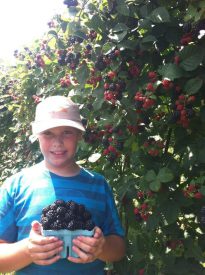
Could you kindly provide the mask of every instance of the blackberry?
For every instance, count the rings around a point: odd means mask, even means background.
[[[71,201],[69,209],[70,209],[70,212],[71,210],[73,214],[76,213],[77,213],[78,209],[78,208],[77,204],[73,201]]]
[[[79,204],[71,200],[66,202],[63,200],[56,200],[55,202],[48,206],[44,208],[43,208],[41,217],[40,221],[42,225],[44,230],[57,230],[66,229],[70,230],[83,229],[92,230],[94,226],[95,226],[93,221],[91,219],[91,213],[87,210],[83,204]]]
[[[85,212],[83,214],[83,220],[86,221],[91,219],[91,215],[89,211],[85,210]]]
[[[86,221],[85,225],[85,229],[88,230],[93,230],[93,229],[95,226],[94,222],[91,220],[87,220],[89,221]]]
[[[65,215],[64,218],[66,222],[70,222],[70,221],[75,219],[77,217],[72,213],[73,212],[69,210]]]
[[[62,206],[63,207],[59,206],[56,210],[56,213],[60,216],[64,216],[67,210],[66,207]]]
[[[81,204],[79,204],[78,207],[78,213],[80,216],[84,214],[83,213],[85,212],[85,206]]]
[[[67,229],[70,230],[76,230],[77,229],[75,223],[74,219],[73,221],[72,219],[67,225]]]
[[[54,221],[55,219],[55,215],[54,211],[50,210],[46,213],[45,217],[46,216],[49,220],[50,221]]]
[[[43,214],[45,215],[51,208],[49,207],[51,206],[46,206],[48,207],[43,208],[42,213]]]
[[[55,203],[57,206],[64,206],[65,208],[66,204],[64,200],[56,200]]]

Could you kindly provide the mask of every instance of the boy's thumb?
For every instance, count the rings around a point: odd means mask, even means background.
[[[41,224],[37,221],[33,221],[31,224],[32,230],[38,234],[41,234],[41,229],[42,231]]]

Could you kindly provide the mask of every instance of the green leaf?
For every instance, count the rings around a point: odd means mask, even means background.
[[[173,180],[174,176],[171,170],[165,167],[161,169],[160,169],[158,174],[157,177],[157,178],[160,182],[165,183],[169,182]]]
[[[127,31],[124,31],[120,33],[116,33],[108,35],[109,38],[114,42],[118,42],[122,41],[125,36],[127,35]]]
[[[98,31],[105,32],[105,25],[106,25],[104,21],[102,19],[98,14],[95,14],[87,23],[86,21],[86,25],[92,29],[93,29],[98,32]]]
[[[118,2],[117,0],[118,4],[116,8],[116,10],[117,10],[119,14],[121,14],[125,16],[129,16],[130,12],[129,7],[123,0],[118,0]]]
[[[159,67],[158,72],[164,77],[162,78],[167,78],[171,80],[172,80],[182,77],[184,74],[183,70],[178,66],[177,65],[172,63],[167,63],[169,64],[161,65],[163,66]]]
[[[108,54],[109,52],[115,48],[115,44],[111,42],[108,42],[104,44],[102,48],[102,50],[104,54]]]
[[[145,180],[149,182],[150,182],[156,179],[156,174],[154,170],[150,170],[146,173],[145,178]]]
[[[205,122],[205,106],[202,106],[200,110],[200,117],[202,122]]]
[[[184,49],[180,52],[180,56],[181,60],[180,67],[187,71],[192,71],[194,70],[199,66],[203,59],[205,54],[205,51],[203,47],[192,45],[188,45],[190,46],[184,47]]]
[[[194,78],[193,78],[187,81],[185,85],[184,89],[187,94],[193,94],[197,93],[202,86],[203,84],[203,80],[198,77]]]
[[[110,31],[114,33],[117,32],[127,31],[130,29],[127,27],[128,26],[122,23],[118,23],[119,24],[115,25],[115,27]]]
[[[150,215],[147,221],[147,222],[146,226],[148,230],[154,230],[158,227],[160,220],[160,216],[154,213],[151,215]]]
[[[123,41],[118,44],[118,48],[121,50],[127,49],[134,50],[138,44],[139,43],[135,40],[125,40]]]
[[[142,43],[144,43],[153,42],[157,40],[155,36],[151,35],[146,35],[148,36],[144,36],[143,40],[142,38]]]
[[[168,224],[170,224],[174,222],[178,219],[179,209],[180,211],[179,207],[175,201],[169,201],[171,200],[167,201],[164,205],[161,206],[162,215],[163,214]]]
[[[81,87],[84,86],[87,81],[89,74],[89,69],[87,65],[85,64],[82,65],[82,66],[77,69],[76,74],[77,79],[79,84],[80,84]]]
[[[159,23],[170,22],[170,17],[168,12],[166,8],[164,7],[161,7],[157,8],[152,12],[150,17],[151,21],[155,23]]]
[[[205,186],[202,186],[199,190],[204,196],[205,194]]]
[[[57,37],[58,35],[56,31],[52,30],[51,30],[47,33]]]
[[[150,189],[155,192],[158,192],[160,190],[161,186],[161,182],[157,179],[153,181],[149,184]]]

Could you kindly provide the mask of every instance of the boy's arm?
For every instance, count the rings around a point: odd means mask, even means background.
[[[37,222],[33,222],[32,227],[29,238],[24,239],[20,241],[13,243],[7,243],[0,239],[0,272],[9,272],[19,270],[32,263],[35,263],[41,265],[49,265],[55,262],[60,259],[59,253],[62,249],[62,241],[57,239],[56,237],[45,237],[40,234],[40,224]]]
[[[2,240],[0,240],[0,272],[9,272],[20,269],[30,264],[32,261],[29,255],[27,247],[27,239],[25,239],[15,243],[7,243]]]
[[[121,260],[124,257],[125,253],[125,242],[123,238],[119,236],[115,235],[105,236],[105,241],[103,246],[102,251],[98,256],[99,259],[103,261],[105,261],[112,262]]]

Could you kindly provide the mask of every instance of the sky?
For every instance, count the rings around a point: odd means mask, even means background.
[[[48,25],[52,18],[56,14],[61,14],[65,11],[66,7],[63,3],[63,0],[14,0],[10,1],[6,0],[0,0],[0,60],[3,60],[9,63],[14,61],[13,54],[15,50],[20,50],[23,46],[30,45],[35,39],[40,38],[49,30]]]

